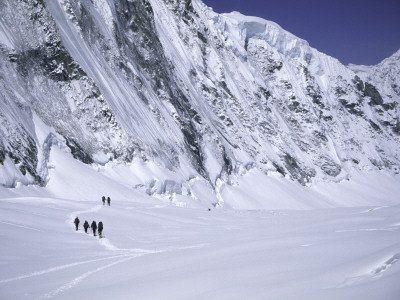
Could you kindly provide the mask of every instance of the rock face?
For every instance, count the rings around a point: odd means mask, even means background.
[[[218,15],[198,0],[3,0],[0,13],[0,168],[6,171],[0,179],[3,186],[13,186],[17,183],[45,185],[48,179],[47,162],[52,144],[64,144],[75,158],[87,164],[103,164],[111,160],[127,163],[138,157],[153,161],[173,171],[179,170],[184,165],[216,187],[218,179],[229,183],[229,176],[240,173],[242,166],[259,168],[265,172],[276,171],[305,185],[316,179],[337,181],[347,177],[351,170],[385,169],[398,173],[400,161],[400,126],[398,105],[400,101],[400,51],[376,66],[344,66],[338,61],[310,47],[307,42],[294,36],[272,22],[235,13]],[[45,126],[52,129],[52,134],[41,136],[39,128]]]

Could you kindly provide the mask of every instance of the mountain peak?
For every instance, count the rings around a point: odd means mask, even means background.
[[[224,22],[230,22],[234,30],[243,31],[245,40],[252,38],[257,38],[265,40],[268,44],[277,49],[277,51],[289,57],[298,57],[303,52],[309,52],[309,46],[308,42],[297,37],[284,29],[276,23],[262,18],[250,16],[246,16],[238,12],[234,12],[220,15],[224,18]]]

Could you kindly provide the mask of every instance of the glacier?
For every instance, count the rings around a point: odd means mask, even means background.
[[[399,294],[400,254],[399,230],[400,158],[400,50],[375,66],[345,65],[312,47],[274,22],[236,12],[219,15],[199,0],[2,0],[0,7],[0,237],[0,299],[66,299],[86,297],[100,299],[249,299],[397,299]],[[104,237],[100,239],[73,228],[73,220],[77,215],[82,221],[101,220],[105,223]],[[101,196],[111,196],[111,207],[101,205]]]
[[[207,189],[196,184],[192,188],[191,201],[185,206],[180,204],[190,189],[182,189],[182,195],[177,194],[174,204],[157,192],[151,196],[139,189],[129,188],[123,179],[133,172],[120,166],[100,171],[75,159],[62,147],[54,147],[49,156],[53,166],[49,169],[51,179],[45,188],[38,186],[21,186],[11,189],[0,188],[0,299],[69,299],[73,298],[120,299],[248,299],[359,299],[380,299],[397,300],[400,290],[398,280],[400,272],[400,207],[398,203],[384,200],[399,194],[400,188],[393,177],[386,173],[376,176],[356,178],[325,187],[325,193],[334,194],[333,201],[323,208],[319,207],[323,196],[312,200],[308,191],[300,191],[298,183],[278,177],[260,190],[262,198],[248,197],[246,202],[241,202],[239,197],[233,197],[242,207],[227,210],[228,202],[221,208],[207,207]],[[104,222],[103,238],[83,232],[83,220]],[[257,188],[262,181],[253,169],[244,178],[247,186],[228,197]],[[140,163],[134,167],[134,174],[143,178],[153,178],[148,165]],[[275,202],[260,210],[268,194],[275,194]],[[103,206],[99,192],[111,197],[111,206]],[[73,220],[78,216],[81,222],[76,232]],[[70,176],[70,172],[80,176]],[[315,206],[312,210],[307,204]]]

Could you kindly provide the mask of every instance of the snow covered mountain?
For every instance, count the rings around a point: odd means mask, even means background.
[[[203,181],[215,194],[215,204],[225,202],[219,191],[225,185],[235,185],[250,169],[256,169],[261,176],[282,176],[306,186],[319,181],[336,182],[351,177],[353,171],[383,170],[398,174],[400,162],[400,51],[376,66],[344,66],[337,60],[318,51],[272,22],[238,13],[218,14],[198,0],[3,0],[0,12],[0,184],[5,187],[33,184],[45,186],[51,179],[48,169],[55,168],[50,159],[52,147],[59,147],[84,163],[100,169],[108,165],[129,165],[136,161],[147,162],[155,175],[161,169],[176,174],[170,178],[153,176],[135,182],[134,168],[125,176],[128,186],[144,189],[148,192],[190,194],[192,180]]]
[[[294,299],[352,299],[398,299],[400,267],[400,177],[399,173],[400,157],[400,51],[376,66],[344,66],[337,60],[318,51],[272,22],[235,13],[217,14],[199,0],[0,0],[0,237],[0,299],[229,299]],[[83,220],[104,222],[103,237],[85,233],[82,229]],[[102,195],[111,196],[111,206],[101,204]],[[82,225],[76,231],[72,222],[78,215]]]

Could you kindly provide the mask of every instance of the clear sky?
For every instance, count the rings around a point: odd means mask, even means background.
[[[308,41],[310,45],[318,50],[336,58],[345,64],[352,63],[356,64],[373,65],[390,56],[400,48],[400,0],[202,0],[205,4],[213,8],[215,12],[221,13],[225,12],[238,11],[245,15],[256,16],[276,22],[286,30],[299,37]]]

